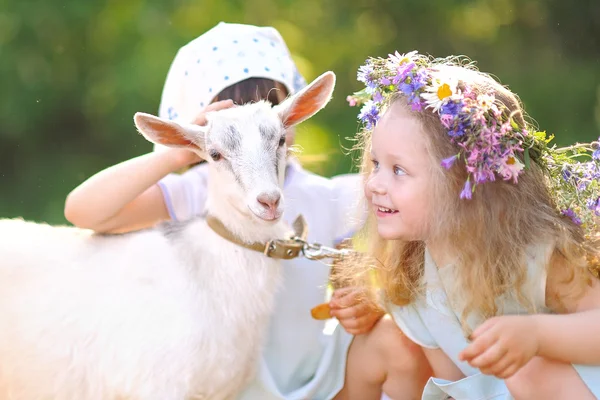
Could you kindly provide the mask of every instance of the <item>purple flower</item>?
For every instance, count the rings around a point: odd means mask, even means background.
[[[478,170],[473,173],[475,180],[476,184],[483,184],[483,183],[495,181],[495,176],[493,172],[488,168]]]
[[[572,221],[574,223],[577,225],[581,225],[583,223],[582,222],[578,216],[577,217],[576,213],[570,208],[567,209],[562,211],[562,215],[569,217]]]
[[[450,169],[453,165],[458,157],[458,155],[454,155],[452,156],[447,158],[443,160],[442,159],[441,165],[446,169]]]
[[[588,199],[587,204],[588,209],[592,210],[598,216],[600,216],[600,197],[593,199]]]
[[[360,66],[357,75],[357,80],[366,83],[370,80],[371,80],[370,76],[373,71],[373,68],[370,62],[368,62],[364,65]]]
[[[403,82],[406,78],[410,72],[415,66],[415,65],[416,64],[413,62],[405,64],[399,66],[397,70],[397,75],[393,78],[392,82],[396,85],[400,82]]]
[[[376,105],[373,101],[369,100],[364,104],[358,117],[362,121],[366,124],[367,129],[373,128],[376,124],[379,118],[379,111]]]
[[[425,71],[419,71],[416,73],[410,73],[402,83],[398,87],[401,92],[408,97],[410,102],[413,103],[413,98],[419,96],[418,90],[424,86],[427,75]]]
[[[416,111],[418,112],[422,111],[424,107],[424,103],[420,101],[419,97],[415,98],[411,105],[411,107],[412,111]]]
[[[357,75],[357,80],[362,82],[366,85],[368,93],[373,93],[378,85],[376,81],[372,78],[373,69],[372,65],[368,62],[368,63],[360,67]]]
[[[375,91],[375,93],[373,95],[373,101],[377,103],[379,103],[383,101],[383,97],[380,91]]]
[[[440,116],[440,120],[442,124],[446,129],[450,129],[452,124],[454,121],[454,116],[453,116],[449,114],[443,114]]]
[[[440,107],[440,114],[448,114],[454,116],[456,116],[461,112],[464,105],[461,101],[448,101]]]
[[[562,171],[562,175],[563,179],[567,182],[569,182],[569,181],[572,176],[572,172],[565,166]]]
[[[463,189],[460,194],[460,199],[471,199],[472,197],[472,190],[471,185],[469,179],[467,179]]]
[[[384,77],[380,79],[380,84],[385,85],[383,86],[387,86],[391,84],[391,82],[389,78],[385,77]]]
[[[600,148],[598,149],[596,149],[592,154],[592,158],[596,160],[600,160]]]

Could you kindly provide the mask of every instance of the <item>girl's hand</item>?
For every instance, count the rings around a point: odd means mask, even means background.
[[[203,160],[195,153],[186,149],[169,149],[170,152],[177,169],[183,168],[201,161]],[[233,100],[222,100],[210,104],[199,112],[192,122],[197,125],[203,126],[207,124],[206,114],[210,112],[226,109],[234,106]]]
[[[202,161],[202,158],[197,154],[191,150],[183,148],[171,148],[168,149],[169,155],[173,161],[175,165],[175,170],[186,167],[190,165],[198,163]]]
[[[193,123],[197,125],[203,126],[207,124],[206,114],[210,112],[217,111],[229,108],[234,107],[234,104],[232,100],[222,100],[210,104],[199,112],[194,119]]]
[[[331,315],[337,319],[347,332],[353,335],[358,335],[368,333],[379,319],[386,313],[369,300],[363,291],[354,287],[345,287],[347,288],[336,289],[333,294],[330,303]]]
[[[495,376],[502,379],[507,379],[513,375],[537,354],[539,347],[538,330],[535,316],[501,316],[489,319],[476,329],[471,336],[472,343],[459,354],[459,359],[467,362],[472,366],[480,369],[482,373]]]

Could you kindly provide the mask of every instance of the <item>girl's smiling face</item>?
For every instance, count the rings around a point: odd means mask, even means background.
[[[401,102],[394,102],[379,121],[372,134],[371,153],[372,171],[365,184],[365,195],[377,220],[378,232],[383,239],[420,240],[426,240],[428,235],[432,188],[432,160],[427,151],[427,138],[420,121],[409,112]]]

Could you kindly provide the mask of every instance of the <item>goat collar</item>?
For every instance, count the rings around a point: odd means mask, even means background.
[[[306,222],[303,216],[299,215],[293,223],[294,234],[291,238],[285,239],[274,239],[264,243],[257,242],[249,243],[243,241],[223,225],[221,221],[210,214],[206,216],[206,221],[209,227],[217,234],[223,238],[239,246],[265,254],[267,257],[279,259],[292,259],[301,256],[308,231]]]

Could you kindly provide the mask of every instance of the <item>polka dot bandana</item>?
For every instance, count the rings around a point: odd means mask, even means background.
[[[181,48],[176,55],[168,73],[163,91],[158,116],[181,122],[190,122],[202,108],[206,107],[217,94],[225,88],[248,78],[265,78],[278,81],[285,85],[291,95],[306,85],[304,78],[300,75],[292,59],[289,51],[283,39],[277,30],[271,27],[260,27],[249,25],[221,23]]]

